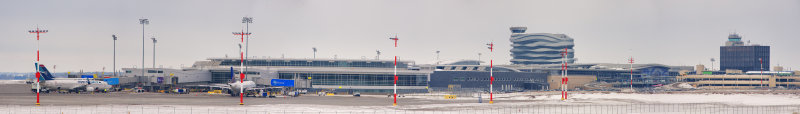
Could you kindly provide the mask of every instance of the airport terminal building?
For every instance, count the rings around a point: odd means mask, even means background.
[[[394,60],[332,59],[294,59],[272,58],[252,58],[246,62],[247,69],[245,73],[246,79],[256,82],[257,85],[268,86],[272,86],[269,82],[273,79],[283,79],[294,80],[294,88],[305,88],[315,90],[342,91],[368,93],[389,93],[393,92],[394,74]],[[176,76],[179,84],[183,83],[212,84],[223,84],[231,82],[231,80],[238,80],[240,67],[240,62],[239,58],[210,58],[205,61],[197,61],[192,67],[180,69],[144,69],[147,71],[143,76],[140,72],[141,69],[129,68],[123,68],[126,73],[122,76],[133,77],[140,77],[135,80],[156,85],[161,84],[170,84]],[[417,68],[412,67],[414,63],[410,61],[397,61],[398,92],[402,93],[409,92],[427,92],[429,78],[432,71],[421,70]]]

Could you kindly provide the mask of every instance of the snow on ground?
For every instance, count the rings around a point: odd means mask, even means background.
[[[25,84],[26,80],[0,80],[0,84]]]
[[[793,94],[731,94],[689,93],[655,94],[629,93],[575,93],[569,94],[569,98],[571,101],[582,102],[591,102],[599,104],[619,104],[642,103],[714,103],[730,105],[757,106],[782,105],[800,105],[800,96]],[[529,100],[532,102],[559,101],[561,97],[560,94],[551,94],[539,92],[522,92],[520,93],[514,93],[494,94],[495,100]],[[445,100],[443,96],[444,94],[426,94],[416,95],[410,94],[405,97],[436,100]],[[477,100],[477,97],[459,97],[455,99],[450,100]],[[487,94],[482,94],[483,99],[488,99],[489,95]]]
[[[613,101],[628,100],[637,101],[647,103],[718,103],[730,105],[800,105],[800,97],[788,94],[638,94],[616,93],[605,94],[599,93],[590,93],[586,94],[573,94],[569,95],[570,99],[578,101],[586,101],[609,100]],[[549,96],[538,97],[535,99],[544,100],[560,100],[560,95],[547,95]]]

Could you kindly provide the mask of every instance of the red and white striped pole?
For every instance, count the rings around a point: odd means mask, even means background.
[[[40,56],[39,51],[39,34],[42,33],[46,33],[49,31],[47,30],[40,30],[37,26],[36,30],[29,30],[29,33],[35,33],[36,35],[36,57],[35,66],[36,64],[36,74],[35,72],[36,78],[36,83],[37,89],[36,94],[37,94],[35,106],[40,106],[40,99],[39,101],[40,95],[40,81],[41,73],[39,61]]]
[[[632,92],[633,90],[632,83],[633,75],[633,71],[632,64],[634,63],[634,59],[632,57],[629,59],[630,67],[630,88]]]
[[[490,88],[489,93],[490,91],[490,102],[488,103],[493,104],[493,80],[494,82],[493,73],[493,57],[492,59],[493,53],[492,55],[493,49],[493,44],[494,46],[493,42],[489,42],[491,43],[487,44],[489,50],[490,48],[489,58],[490,56],[490,82],[489,84]]]
[[[567,76],[567,67],[568,69],[567,60],[567,48],[564,48],[564,52],[561,53],[561,58],[562,56],[561,63],[562,63],[561,66],[561,100],[567,100],[567,92],[568,86],[567,86],[569,79]]]
[[[393,106],[397,106],[397,83],[398,79],[397,72],[397,56],[395,56],[394,59],[394,85],[393,102]],[[394,47],[397,48],[397,43],[399,39],[396,35],[394,38],[389,38],[390,40],[394,40]]]
[[[243,91],[244,87],[243,80],[245,78],[244,67],[244,52],[242,49],[242,44],[246,44],[244,42],[244,36],[247,35],[249,36],[252,33],[241,31],[243,32],[235,32],[232,34],[241,36],[241,42],[239,43],[240,59],[240,83],[242,87],[240,87],[240,101],[239,105],[244,105],[243,100]]]
[[[398,79],[397,72],[397,56],[395,56],[394,59],[394,84],[393,82],[394,86],[393,101],[393,106],[397,106],[397,83]]]

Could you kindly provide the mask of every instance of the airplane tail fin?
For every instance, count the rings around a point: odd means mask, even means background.
[[[39,72],[41,73],[41,77],[45,79],[43,80],[54,80],[55,78],[53,76],[47,69],[44,65],[40,64],[38,66],[40,67]]]
[[[230,81],[231,83],[235,82],[235,74],[233,68],[234,67],[230,67],[230,73],[231,77]]]

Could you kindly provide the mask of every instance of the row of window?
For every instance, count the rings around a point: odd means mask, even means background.
[[[467,81],[489,81],[489,78],[483,78],[465,77],[455,77],[451,80],[454,81],[458,82]],[[495,78],[495,81],[539,81],[534,78]]]
[[[711,78],[709,79],[684,79],[688,82],[706,81],[769,81],[769,79],[768,78],[762,79],[754,79],[750,78],[746,79],[727,79],[715,78]],[[776,79],[777,82],[794,82],[797,80],[793,79]]]
[[[340,74],[318,73],[279,73],[279,79],[309,79],[310,76],[312,85],[340,85],[363,86],[390,86],[394,84],[394,74]],[[397,86],[427,86],[428,82],[427,75],[397,75],[398,77]]]
[[[293,61],[277,60],[248,60],[246,65],[251,66],[305,66],[328,67],[366,67],[389,68],[394,68],[394,62],[380,62],[358,61],[304,61],[306,60],[300,61],[296,61],[298,60]],[[230,66],[236,66],[240,65],[241,61],[239,60],[222,60],[219,65]],[[407,63],[403,62],[398,62],[397,65],[398,68],[407,68]]]

